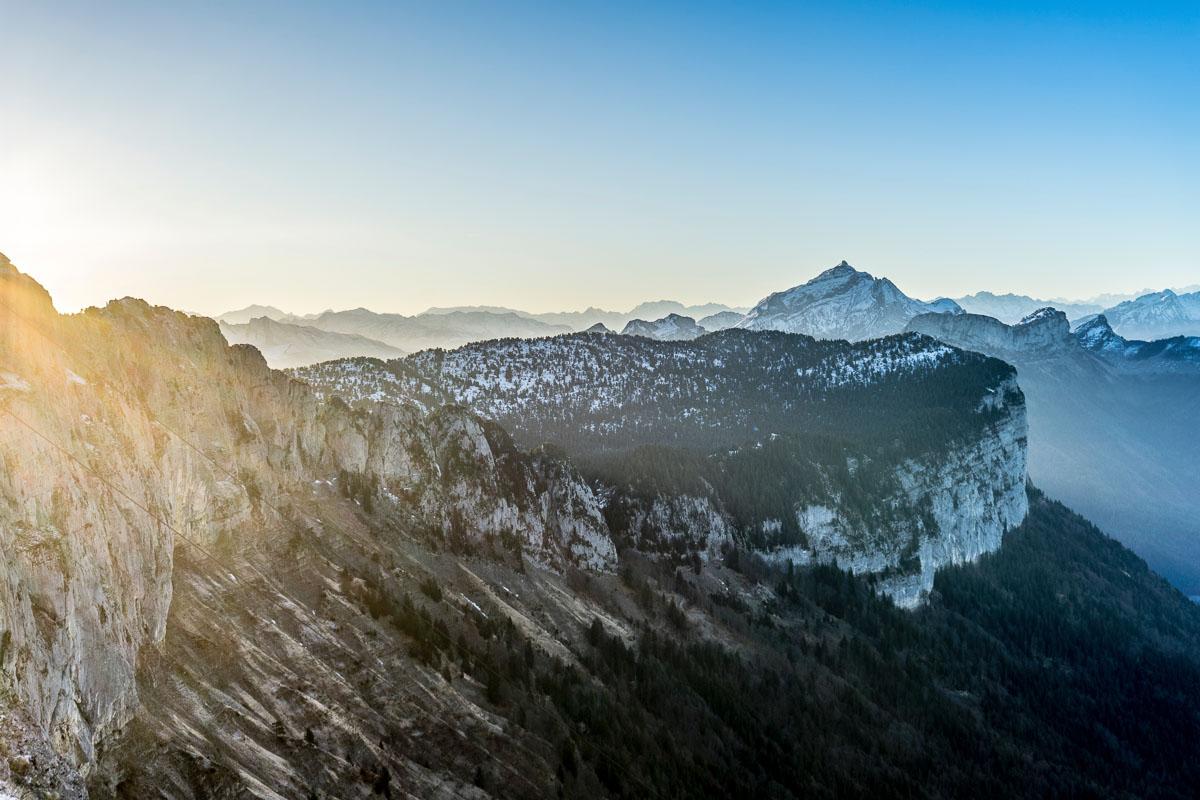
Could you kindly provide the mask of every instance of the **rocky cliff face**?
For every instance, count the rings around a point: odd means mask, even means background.
[[[808,545],[768,549],[763,555],[775,562],[791,560],[796,563],[835,563],[857,574],[877,574],[880,588],[902,607],[915,608],[932,588],[936,571],[948,565],[969,562],[999,549],[1004,533],[1021,523],[1028,511],[1026,454],[1027,430],[1024,399],[1014,379],[1008,379],[985,401],[1000,415],[980,438],[937,457],[906,460],[896,471],[894,489],[879,502],[893,513],[886,521],[849,513],[836,492],[819,502],[798,503],[795,508],[797,523],[808,539]]]
[[[1070,332],[1070,323],[1064,313],[1052,308],[1042,308],[1030,314],[1011,326],[989,316],[974,314],[951,315],[937,314],[924,314],[913,318],[908,325],[908,330],[928,335],[959,347],[1001,357],[1019,357],[1023,359],[1038,356],[1054,356],[1074,347]]]
[[[366,414],[339,403],[319,404],[307,387],[269,369],[255,349],[226,346],[215,323],[129,299],[71,316],[58,316],[43,289],[4,260],[0,267],[0,552],[0,692],[15,696],[54,750],[84,769],[95,760],[95,745],[130,720],[138,704],[137,664],[146,647],[163,641],[172,603],[176,558],[192,542],[208,551],[253,544],[280,522],[274,516],[321,485],[330,485],[375,514],[402,513],[415,527],[477,543],[501,536],[520,538],[517,546],[537,562],[557,569],[572,564],[605,571],[615,566],[615,553],[589,487],[566,465],[545,454],[522,454],[502,434],[460,409],[448,408],[431,417],[390,405]]]

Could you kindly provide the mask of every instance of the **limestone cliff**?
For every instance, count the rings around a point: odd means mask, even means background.
[[[599,570],[613,569],[616,555],[588,486],[550,456],[525,454],[463,409],[447,408],[431,419],[392,405],[367,414],[338,403],[318,403],[308,388],[269,368],[255,349],[227,346],[214,322],[128,299],[66,317],[57,314],[43,289],[4,259],[0,271],[0,552],[0,691],[17,699],[56,751],[86,771],[94,759],[96,744],[129,721],[138,705],[137,663],[145,648],[165,638],[179,549],[195,545],[207,552],[254,544],[278,526],[291,505],[327,484],[381,516],[398,512],[421,528],[478,542],[504,534],[521,536],[520,548],[537,562],[556,568],[575,563]]]

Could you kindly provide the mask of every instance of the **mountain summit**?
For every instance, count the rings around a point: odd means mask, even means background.
[[[631,321],[622,329],[622,334],[640,336],[661,341],[678,341],[694,339],[706,333],[705,329],[699,326],[693,318],[672,313],[660,319],[649,321],[637,319]]]
[[[806,334],[820,338],[858,340],[882,337],[900,332],[914,316],[926,313],[962,313],[962,309],[951,301],[927,303],[908,297],[887,278],[877,278],[843,261],[804,284],[769,296],[757,304],[737,326],[749,330],[773,330]]]

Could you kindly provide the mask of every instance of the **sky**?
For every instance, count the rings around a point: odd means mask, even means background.
[[[921,298],[987,290],[1067,297],[1200,283],[1200,2],[1098,2],[572,3],[67,3],[0,0],[0,251],[47,286],[65,311],[128,295],[205,314],[265,302],[299,313],[354,306],[412,314],[432,305],[493,304],[540,311],[599,306],[620,309],[658,298],[748,305],[845,259]]]

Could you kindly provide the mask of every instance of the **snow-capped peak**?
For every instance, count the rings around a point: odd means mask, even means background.
[[[1151,340],[1181,335],[1190,336],[1200,333],[1200,292],[1189,294],[1179,294],[1169,289],[1146,294],[1135,299],[1126,301],[1104,311],[1114,330],[1126,337]]]
[[[1094,349],[1113,339],[1116,335],[1104,314],[1097,314],[1077,327],[1074,332],[1076,338],[1089,349]]]
[[[1062,323],[1067,324],[1067,319],[1064,313],[1052,307],[1044,307],[1033,312],[1022,318],[1017,324],[1021,326],[1031,325],[1061,318]]]
[[[755,306],[737,327],[753,330],[775,330],[812,335],[821,338],[843,338],[853,340],[876,338],[900,332],[912,317],[926,313],[962,313],[957,304],[944,302],[926,303],[907,296],[889,280],[860,271],[843,261],[804,284],[770,295]]]

